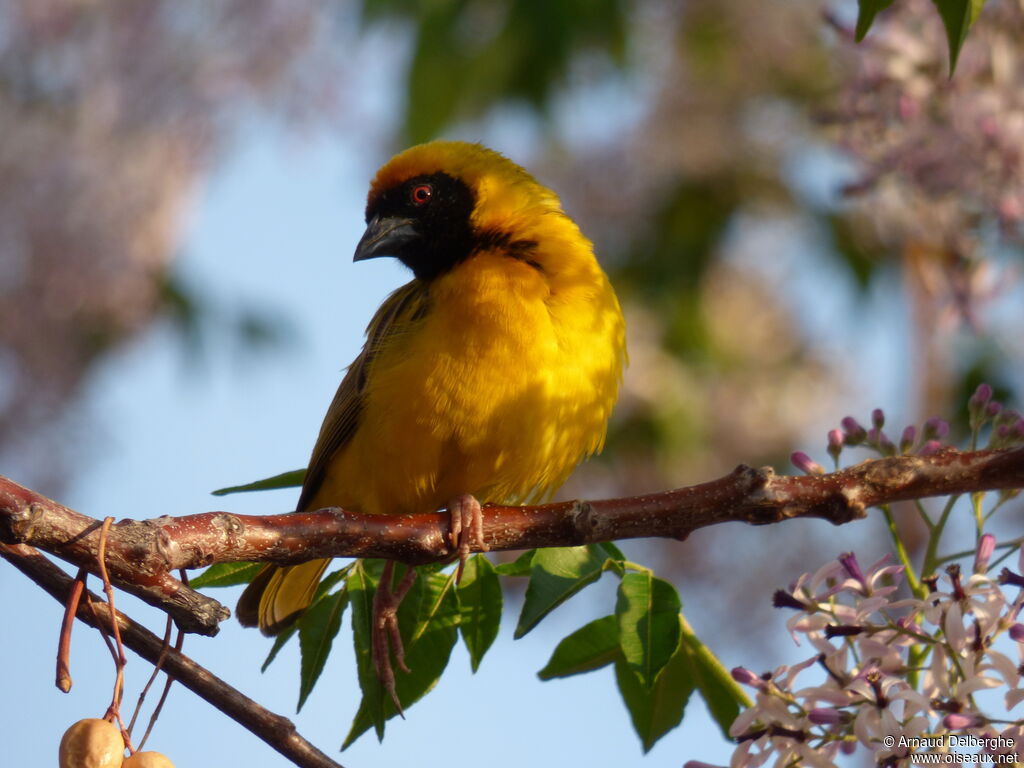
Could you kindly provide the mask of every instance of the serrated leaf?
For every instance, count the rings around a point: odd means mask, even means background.
[[[435,686],[447,665],[456,640],[459,611],[452,575],[434,572],[421,572],[399,608],[398,617],[409,674],[396,669],[396,691],[403,708],[408,709]],[[376,676],[370,654],[369,622],[372,612],[372,600],[376,577],[365,567],[358,585],[349,578],[349,590],[360,591],[358,609],[355,592],[351,594],[357,661],[363,698],[342,748],[346,748],[372,726],[375,730],[379,740],[383,738],[384,724],[398,713]]]
[[[490,648],[498,634],[503,606],[501,586],[494,566],[486,556],[478,553],[467,561],[461,583],[458,587],[458,597],[460,613],[459,631],[470,656],[472,672],[476,672],[485,653]]]
[[[752,706],[750,699],[724,666],[711,651],[707,649],[695,634],[684,618],[680,615],[681,629],[681,651],[688,657],[693,681],[705,702],[708,709],[726,738],[730,738],[729,729],[741,709]]]
[[[538,678],[544,680],[570,676],[599,669],[622,658],[619,642],[619,631],[617,618],[613,615],[600,618],[591,622],[567,636],[557,645],[550,659],[543,669],[538,672]]]
[[[525,577],[530,575],[533,558],[537,550],[533,549],[524,552],[517,557],[514,561],[500,564],[496,566],[497,573],[502,576],[519,577]]]
[[[376,677],[371,654],[371,634],[374,590],[383,564],[382,560],[359,560],[349,573],[346,584],[352,611],[352,627],[358,679],[362,693],[362,699],[349,733],[342,747],[343,750],[372,724],[379,740],[383,739],[385,719],[383,714],[382,689]],[[369,718],[369,724],[363,724]]]
[[[541,549],[534,554],[531,566],[531,573],[514,638],[519,639],[529,632],[552,610],[600,577],[609,558],[596,544],[578,547]]]
[[[275,659],[279,652],[297,631],[297,626],[293,625],[288,627],[278,634],[272,647],[261,668],[261,673],[265,672],[270,665]]]
[[[286,472],[242,485],[226,487],[212,491],[212,495],[222,496],[236,493],[279,489],[293,487],[300,487],[303,483],[306,472],[306,468]]]
[[[300,668],[300,691],[296,712],[300,711],[322,672],[326,661],[330,653],[334,638],[340,629],[342,617],[348,604],[348,595],[346,590],[342,589],[313,603],[302,616],[298,623],[301,659]]]
[[[646,754],[663,735],[681,723],[686,705],[694,689],[694,684],[690,674],[690,665],[686,654],[680,651],[673,655],[651,687],[646,687],[628,663],[621,659],[615,663],[616,679],[620,693],[629,713],[635,730]]]
[[[858,0],[859,7],[855,35],[856,42],[861,42],[869,30],[877,14],[891,5],[895,0]]]
[[[971,27],[984,6],[985,0],[932,0],[938,10],[947,34],[950,62],[949,71],[951,77],[954,73],[960,52],[963,44]]]
[[[255,562],[235,562],[233,563],[218,563],[211,566],[198,576],[190,580],[189,586],[193,588],[218,587],[223,587],[249,583],[265,565],[265,563]]]
[[[679,615],[681,604],[677,591],[670,583],[655,577],[649,572],[630,572],[623,577],[619,585],[616,613],[619,629],[619,638],[624,658],[645,687],[652,687],[657,676],[676,652],[680,643],[680,628]]]

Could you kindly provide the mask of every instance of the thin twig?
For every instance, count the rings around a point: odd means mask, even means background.
[[[169,675],[265,742],[300,768],[343,768],[299,735],[291,721],[264,708],[183,654],[171,650],[166,653],[164,665]],[[10,545],[0,542],[0,557],[6,559],[63,605],[71,587],[72,579],[37,550],[23,545]],[[155,664],[161,653],[162,643],[160,638],[122,613],[116,612],[117,622],[125,645],[147,661]],[[89,625],[98,628],[109,624],[109,615],[99,598],[85,591],[86,604],[79,607],[78,618]],[[94,601],[99,605],[94,613],[87,606]]]
[[[173,676],[167,674],[164,686],[156,706],[151,715],[142,739],[139,744],[140,751],[148,739],[166,701],[174,680]],[[185,633],[179,629],[177,635],[174,648],[175,652],[180,653],[183,647]],[[179,574],[183,584],[188,585],[189,579],[186,571],[182,569]],[[156,666],[155,671],[159,669],[166,654],[167,635],[165,637],[165,647],[161,657]],[[168,631],[170,626],[168,623]]]
[[[80,568],[74,581],[66,604],[59,637],[56,667],[56,686],[64,693],[70,692],[72,685],[72,679],[70,673],[70,652],[71,638],[74,621],[85,585],[87,572],[84,568]]]
[[[157,661],[153,666],[152,672],[146,683],[140,693],[131,718],[128,725],[128,729],[129,733],[133,733],[135,724],[139,715],[146,696],[149,690],[159,674],[166,654],[166,650],[170,647],[170,640],[173,627],[173,623],[170,617],[167,617],[162,645],[161,653]],[[141,741],[137,749],[142,749],[143,745]]]
[[[110,616],[110,624],[116,649],[115,662],[115,681],[111,704],[107,711],[106,717],[117,721],[129,753],[134,753],[129,730],[124,724],[120,710],[124,688],[124,669],[127,663],[116,617],[117,613],[114,603],[114,591],[105,564],[106,545],[113,517],[105,517],[101,527],[96,558],[98,567],[107,599],[107,605]]]

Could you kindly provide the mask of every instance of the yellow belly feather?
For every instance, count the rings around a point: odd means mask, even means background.
[[[413,332],[395,336],[377,352],[369,371],[358,431],[331,464],[311,507],[341,505],[372,514],[435,510],[457,494],[470,493],[483,502],[516,503],[544,498],[561,484],[581,458],[600,449],[621,371],[621,344],[608,344],[609,335],[592,335],[594,324],[611,324],[610,334],[622,336],[621,317],[615,295],[601,274],[597,292],[592,274],[588,290],[556,293],[533,267],[500,254],[480,254],[431,286],[430,310]]]

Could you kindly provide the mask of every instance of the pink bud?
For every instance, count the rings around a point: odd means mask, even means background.
[[[808,719],[813,723],[820,725],[829,725],[838,723],[840,721],[842,714],[839,710],[832,708],[813,708],[808,713]]]
[[[857,445],[863,442],[866,437],[866,431],[859,423],[856,419],[851,416],[842,418],[841,425],[845,434],[844,441],[847,445]]]
[[[986,533],[980,537],[977,548],[974,564],[974,572],[979,574],[984,573],[987,569],[988,563],[995,549],[996,543],[995,537],[991,534]]]
[[[916,441],[916,428],[912,425],[906,427],[903,432],[900,443],[900,452],[904,454],[909,452],[913,447]]]
[[[948,422],[938,417],[932,417],[926,421],[924,428],[925,437],[932,439],[941,439],[947,436],[950,430]]]
[[[1009,636],[1015,641],[1019,643],[1024,641],[1024,624],[1016,623],[1009,628]]]
[[[884,425],[885,419],[884,410],[877,408],[872,411],[872,424],[877,429],[881,429]]]
[[[735,681],[752,687],[759,688],[763,685],[764,681],[752,671],[743,667],[734,667],[731,671],[731,676]]]
[[[943,718],[943,723],[945,727],[951,730],[960,730],[980,726],[984,721],[977,715],[961,713],[950,713]]]
[[[990,401],[993,395],[992,387],[986,383],[982,383],[977,388],[971,399],[973,404],[984,405]]]
[[[798,451],[791,454],[791,460],[794,465],[806,474],[825,474],[824,468],[820,465],[812,460],[806,453]]]

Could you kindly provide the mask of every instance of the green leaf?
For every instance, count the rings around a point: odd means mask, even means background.
[[[624,658],[645,687],[652,687],[659,673],[679,648],[681,634],[679,616],[681,604],[677,591],[670,583],[654,577],[650,572],[630,572],[623,577],[619,586],[616,613],[619,628],[620,642]]]
[[[354,567],[354,563],[336,570],[322,579],[316,590],[310,609],[319,601],[325,598],[328,592]],[[261,672],[265,672],[276,657],[278,653],[291,638],[299,628],[297,624],[293,624],[278,634],[270,651],[261,668]]]
[[[646,754],[662,736],[681,722],[686,705],[694,689],[694,683],[690,674],[690,665],[686,654],[681,650],[672,656],[651,687],[646,687],[628,663],[621,659],[615,663],[616,679],[620,693],[629,712],[634,728],[640,739]]]
[[[518,577],[522,577],[529,576],[531,571],[533,558],[537,550],[533,549],[525,551],[519,555],[515,561],[506,563],[499,564],[496,568],[497,573],[503,576]]]
[[[479,553],[467,561],[461,583],[458,588],[458,597],[460,613],[459,631],[469,653],[472,671],[476,672],[483,657],[497,636],[500,625],[503,604],[501,586],[495,568],[486,556]]]
[[[855,38],[857,42],[861,42],[869,30],[877,14],[891,5],[895,0],[858,0],[859,9],[856,27]]]
[[[434,687],[446,667],[456,640],[459,609],[451,574],[419,571],[419,575],[397,611],[409,674],[396,668],[396,692],[406,710]],[[375,730],[379,740],[383,738],[384,724],[398,713],[376,676],[370,654],[370,624],[373,594],[379,572],[378,561],[360,561],[365,563],[356,582],[350,575],[349,582],[358,671],[363,698],[342,748],[346,748],[372,726]]]
[[[348,604],[348,590],[342,589],[313,603],[301,617],[298,624],[301,657],[300,672],[300,688],[299,699],[296,712],[300,711],[322,672],[327,658],[330,653],[334,638],[340,629],[342,617]]]
[[[278,634],[272,647],[261,668],[261,673],[265,672],[270,665],[284,646],[298,630],[297,624],[288,627]]]
[[[371,654],[371,634],[374,590],[384,561],[378,560],[358,560],[350,572],[347,581],[347,589],[352,610],[352,627],[358,679],[362,693],[362,699],[348,736],[342,746],[343,750],[372,724],[379,740],[383,739],[385,719],[383,713],[383,691],[376,677]],[[369,717],[369,725],[362,724]],[[357,733],[357,723],[360,727]]]
[[[303,468],[283,473],[246,484],[222,488],[212,491],[212,495],[221,496],[243,492],[270,490],[302,486],[307,469]]]
[[[932,0],[939,12],[946,30],[950,57],[950,77],[954,73],[961,48],[971,27],[984,6],[985,0]]]
[[[752,706],[750,699],[724,666],[711,651],[707,649],[695,634],[684,618],[680,615],[681,629],[681,642],[680,651],[687,656],[693,680],[710,712],[726,738],[730,738],[729,729],[741,709]]]
[[[193,588],[216,587],[223,587],[249,583],[265,565],[265,563],[255,562],[234,562],[232,563],[218,563],[211,566],[194,579],[190,579],[189,586]]]
[[[626,558],[622,551],[612,542],[603,542],[595,545],[601,550],[610,558],[619,562],[624,562]]]
[[[547,664],[537,675],[543,680],[548,680],[596,670],[622,658],[619,642],[619,631],[617,617],[607,616],[593,621],[564,638],[556,647]]]
[[[599,578],[609,560],[602,549],[595,545],[567,548],[550,548],[538,550],[533,556],[530,579],[514,637],[519,639],[529,632],[553,609]]]

